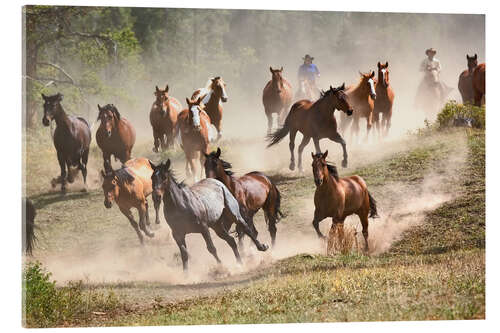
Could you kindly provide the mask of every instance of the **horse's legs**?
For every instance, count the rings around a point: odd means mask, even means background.
[[[145,244],[144,243],[142,233],[140,232],[138,224],[136,223],[130,210],[130,208],[119,207],[120,211],[127,217],[130,223],[136,232],[138,236],[141,245]]]
[[[223,228],[222,224],[219,224],[213,228],[215,232],[221,239],[225,240],[232,249],[238,263],[242,263],[239,251],[236,242],[232,236]]]
[[[217,254],[217,251],[213,243],[208,227],[202,225],[201,228],[201,233],[206,243],[207,249],[214,257],[219,265],[221,262]]]
[[[370,113],[370,115],[366,118],[367,120],[367,131],[365,140],[368,141],[370,133],[371,127],[372,129],[372,114],[374,113]]]
[[[153,152],[157,153],[159,152],[160,140],[160,132],[156,129],[153,128],[154,146],[152,150]]]
[[[289,169],[293,171],[295,168],[295,158],[294,153],[295,143],[295,139],[297,131],[298,130],[292,129],[294,130],[290,130],[289,139],[290,137],[289,147],[291,155],[291,159],[290,162]]]
[[[61,177],[61,191],[64,195],[66,192],[66,174],[67,176],[66,169],[66,164],[63,153],[61,152],[57,152],[58,161],[60,166],[61,172],[60,179]]]
[[[181,254],[181,257],[183,265],[183,270],[187,272],[188,266],[188,254],[186,245],[185,240],[185,234],[179,234],[173,233],[173,235],[172,235],[178,246]]]
[[[375,126],[378,136],[379,140],[381,137],[381,130],[383,129],[383,115],[382,117],[382,121],[380,121],[380,112],[376,111],[373,112],[373,117],[372,119],[373,123]],[[381,128],[382,126],[382,129]]]
[[[314,147],[315,145],[316,154],[317,154],[321,153],[321,149],[319,143],[319,138],[315,137],[313,137]]]
[[[87,185],[86,181],[87,175],[87,165],[88,161],[89,149],[88,149],[84,151],[82,155],[82,158],[80,166],[84,182],[85,186]]]
[[[148,230],[148,229],[145,224],[145,223],[149,225],[149,220],[147,208],[147,203],[144,199],[144,203],[142,203],[139,207],[138,212],[139,210],[139,226],[142,231],[150,238],[154,237],[154,233]]]
[[[358,142],[359,134],[359,123],[360,117],[358,116],[353,119],[353,123],[351,127],[351,142],[353,139],[357,142],[356,143]]]
[[[267,133],[268,135],[271,134],[272,130],[273,118],[271,111],[270,113],[266,108],[265,114],[266,112],[267,122],[267,128],[268,126]]]
[[[256,246],[259,251],[265,251],[269,248],[264,244],[261,244],[257,239],[256,235],[254,233],[255,227],[252,231],[252,228],[248,226],[248,225],[242,217],[238,218],[238,217],[233,215],[226,207],[223,212],[224,215],[225,213],[225,218],[230,219],[230,221],[238,226],[239,224],[246,235],[247,234],[252,240]],[[230,223],[225,224],[230,226]]]
[[[348,156],[346,148],[346,144],[344,139],[342,137],[338,132],[336,132],[329,138],[333,141],[340,144],[341,145],[343,150],[343,154],[342,167],[347,167],[348,163]]]
[[[145,214],[146,212],[145,218],[145,222],[147,226],[150,226],[149,209],[149,204],[147,198],[145,203],[146,207]]]
[[[268,226],[268,230],[270,234],[272,247],[276,246],[275,245],[277,229],[276,226],[277,221],[275,217],[276,216],[272,214],[272,212],[265,209],[264,210],[264,215],[266,222]]]
[[[160,135],[160,140],[162,151],[166,151],[168,146],[168,141],[166,137],[166,134],[164,133],[162,133],[161,137]]]
[[[383,115],[383,119],[385,124],[385,129],[383,134],[385,138],[386,135],[387,137],[390,127],[391,127],[392,109],[388,111],[388,113]]]
[[[159,213],[159,209],[161,204],[161,196],[158,195],[153,192],[152,195],[155,212],[155,223],[158,224],[160,223]]]
[[[365,242],[364,252],[368,252],[369,248],[368,241],[368,217],[369,211],[367,210],[366,212],[362,212],[362,214],[358,215],[360,219],[362,226],[362,232]]]
[[[111,158],[111,154],[103,152],[104,170],[105,172],[109,172],[112,171]]]
[[[308,137],[304,135],[302,140],[298,148],[298,166],[299,172],[303,173],[302,162],[302,154],[304,149],[310,141],[311,137]]]
[[[317,210],[315,209],[313,221],[312,223],[315,230],[319,238],[325,238],[325,237],[321,232],[319,228],[319,223],[323,220],[321,219],[320,219],[318,215],[319,215]]]
[[[205,154],[204,153],[200,151],[199,157],[200,167],[200,180],[204,178],[205,175],[204,170],[205,156]],[[207,153],[208,153],[208,149],[205,149],[204,152]]]

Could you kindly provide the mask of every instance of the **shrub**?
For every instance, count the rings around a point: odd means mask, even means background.
[[[446,103],[446,104],[438,115],[437,118],[437,123],[439,128],[443,128],[448,127],[454,125],[456,120],[460,120],[469,119],[471,122],[471,126],[484,129],[485,127],[485,106],[478,107],[470,104],[459,104],[455,101],[450,101]]]

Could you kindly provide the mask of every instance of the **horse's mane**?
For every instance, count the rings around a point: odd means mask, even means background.
[[[227,175],[232,176],[234,173],[230,170],[232,167],[231,163],[228,162],[217,157],[217,152],[214,151],[210,153],[209,156],[220,160],[222,164],[224,170]]]
[[[115,114],[118,120],[120,120],[120,114],[116,107],[115,108],[114,104],[106,104],[106,105],[102,107],[99,113],[98,117],[100,117],[102,112],[105,111],[109,110],[114,114]]]
[[[130,171],[128,167],[122,166],[123,167],[115,171],[115,174],[118,180],[121,184],[130,184],[134,181],[135,177],[134,176]]]
[[[336,166],[327,162],[327,168],[330,174],[338,181],[339,179],[338,171]]]

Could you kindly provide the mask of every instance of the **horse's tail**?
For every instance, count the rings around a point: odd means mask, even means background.
[[[271,183],[272,188],[270,189],[274,192],[276,199],[274,213],[274,219],[276,222],[277,223],[281,218],[286,217],[280,209],[281,207],[281,194],[280,192],[274,183],[270,181]],[[269,194],[268,199],[271,197]]]
[[[372,218],[379,218],[377,210],[376,201],[372,196],[370,192],[368,190],[369,204],[370,208],[370,212],[369,217]]]
[[[23,235],[23,249],[27,255],[32,255],[32,251],[37,238],[35,234],[35,224],[34,220],[36,215],[36,211],[32,202],[28,199],[23,199],[23,203],[25,210],[22,223]]]
[[[289,121],[290,116],[297,106],[297,104],[294,104],[291,109],[285,120],[285,121],[282,127],[278,129],[274,132],[267,135],[266,139],[270,142],[267,146],[268,148],[278,143],[288,134],[290,130]]]

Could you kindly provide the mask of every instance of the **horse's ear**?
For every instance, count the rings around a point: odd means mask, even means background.
[[[375,76],[375,72],[373,70],[370,77],[373,78]]]
[[[364,76],[362,72],[358,70],[358,73],[361,74],[359,75],[363,77]]]
[[[330,90],[333,91],[334,91],[334,89],[330,84]]]
[[[345,88],[345,81],[340,88],[340,90],[344,90]]]
[[[189,107],[191,103],[190,99],[186,97],[186,102],[188,106]]]
[[[271,73],[273,73],[273,70],[271,66],[269,68]]]
[[[477,54],[474,55],[474,60],[477,60]]]
[[[169,87],[167,83],[165,90],[165,92],[168,92],[169,91]]]
[[[202,97],[200,96],[197,100],[195,104],[200,105],[200,104],[202,101]]]
[[[97,104],[99,112],[100,111],[102,110],[102,107],[98,104]]]
[[[325,159],[326,159],[326,158],[328,154],[328,150],[327,150],[323,153],[322,158]]]
[[[217,148],[216,157],[219,158],[221,154],[221,150],[220,147]]]
[[[385,65],[386,69],[389,65],[387,60]]]
[[[281,66],[280,71],[281,73],[283,70],[283,66]]]
[[[311,155],[314,160],[314,154],[311,150]]]
[[[158,87],[159,86],[154,87],[156,88],[156,92],[159,92],[160,91]]]
[[[171,163],[170,159],[167,159],[166,163],[165,161],[165,166],[166,170],[169,170]]]
[[[157,165],[156,167],[151,160],[148,160],[150,165],[153,170],[156,170],[157,169]]]
[[[378,61],[377,66],[380,70],[381,66],[381,63],[379,62]]]

